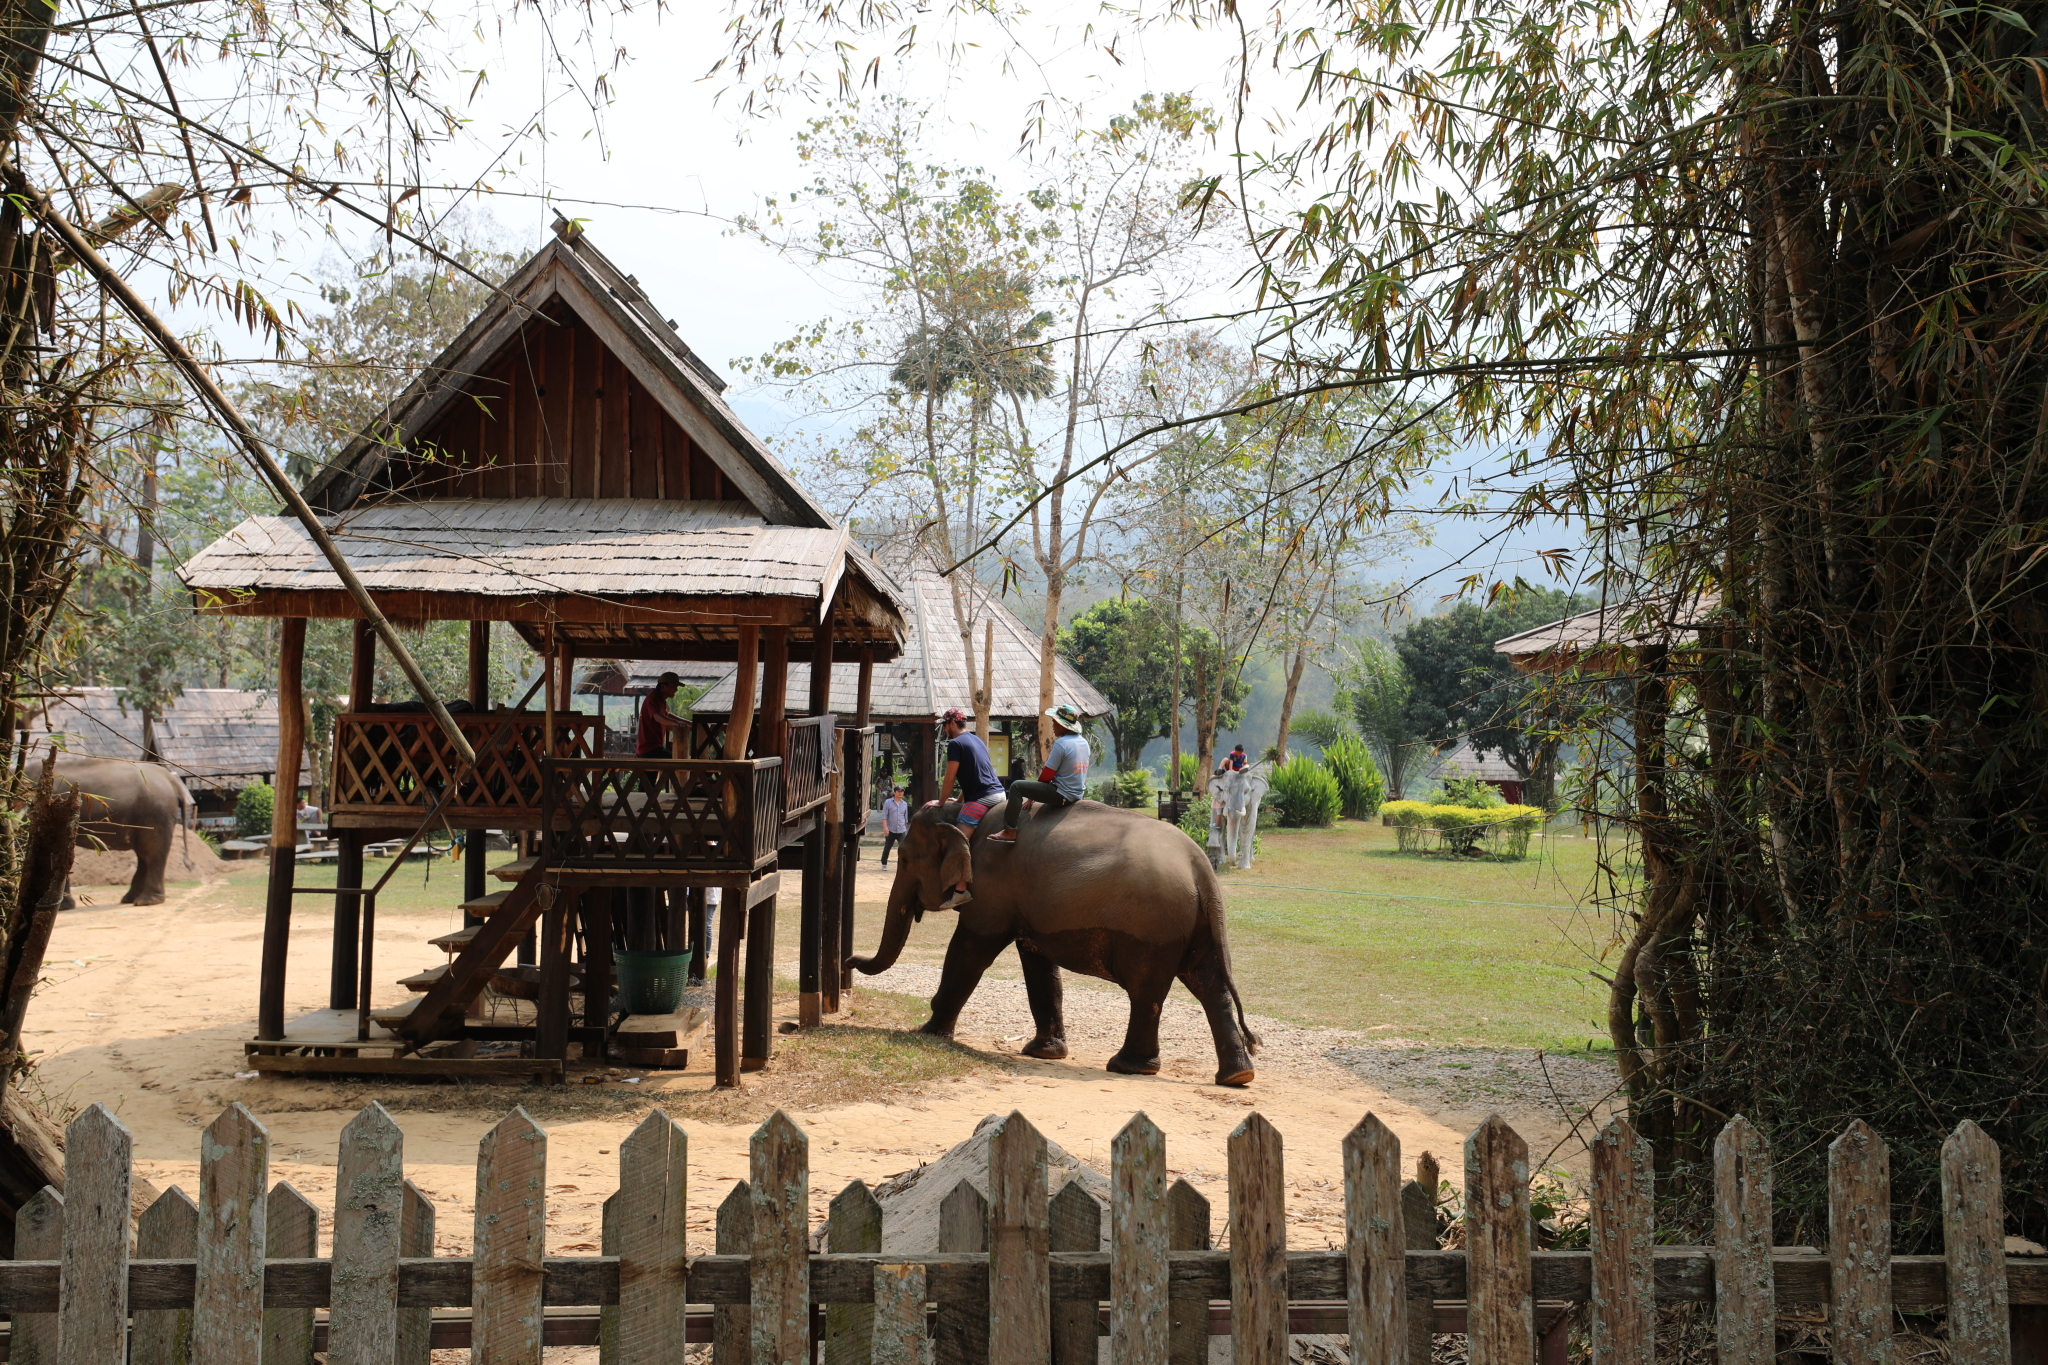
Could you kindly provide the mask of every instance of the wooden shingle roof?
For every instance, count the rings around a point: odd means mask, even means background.
[[[1669,605],[1640,600],[1613,604],[1557,620],[1497,641],[1493,650],[1508,657],[1522,672],[1551,671],[1573,667],[1601,669],[1623,668],[1634,651],[1647,644],[1660,644],[1675,649],[1689,647],[1698,641],[1698,625],[1718,608],[1718,595],[1702,594],[1687,605]]]
[[[192,787],[203,789],[237,789],[274,771],[279,741],[276,694],[248,690],[187,688],[156,726],[157,743],[166,765]],[[142,712],[122,707],[119,688],[75,688],[39,700],[28,735],[31,751],[45,749],[54,737],[64,752],[139,762],[143,755]],[[311,772],[310,760],[302,756],[301,772]]]
[[[931,720],[950,707],[972,708],[967,671],[948,583],[934,568],[924,567],[898,577],[909,600],[909,634],[897,659],[874,665],[870,714],[878,721]],[[975,583],[978,602],[973,644],[978,669],[984,642],[984,622],[994,622],[992,718],[1024,721],[1039,715],[1039,637],[994,594]],[[1055,663],[1055,701],[1073,704],[1085,717],[1108,715],[1115,708],[1064,656]],[[852,714],[857,702],[858,663],[834,662],[830,704],[834,714]],[[735,671],[730,670],[690,707],[693,713],[726,714],[731,710]],[[791,664],[787,693],[796,707],[809,696],[809,664]],[[660,667],[628,667],[635,681],[647,670],[659,675]]]

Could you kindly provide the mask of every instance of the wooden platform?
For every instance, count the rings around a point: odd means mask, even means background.
[[[710,1023],[710,1011],[697,1007],[687,1007],[672,1014],[629,1016],[621,1022],[611,1039],[607,1054],[614,1062],[634,1066],[681,1069],[688,1065],[689,1053]]]
[[[369,1040],[358,1040],[357,1035],[358,1016],[355,1010],[322,1009],[303,1014],[287,1022],[282,1038],[274,1040],[250,1039],[245,1047],[279,1050],[311,1048],[348,1051],[393,1051],[403,1046],[403,1039],[373,1021]]]

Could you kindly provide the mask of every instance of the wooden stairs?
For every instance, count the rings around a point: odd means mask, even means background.
[[[432,938],[428,942],[453,954],[449,963],[403,979],[399,984],[424,992],[412,999],[373,1013],[372,1019],[416,1044],[463,1036],[467,1013],[544,910],[552,889],[543,886],[543,868],[538,858],[525,858],[493,869],[492,875],[514,885],[464,903],[461,908],[469,915],[482,917],[481,923]]]

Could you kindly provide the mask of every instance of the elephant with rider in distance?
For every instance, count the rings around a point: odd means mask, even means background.
[[[873,976],[895,964],[914,922],[939,909],[954,885],[971,874],[971,900],[960,908],[924,1033],[951,1038],[962,1008],[996,956],[1016,945],[1036,1032],[1021,1053],[1047,1061],[1067,1057],[1062,1002],[1061,968],[1113,982],[1126,992],[1131,1010],[1124,1042],[1106,1066],[1112,1072],[1149,1076],[1159,1071],[1159,1026],[1163,1002],[1178,979],[1205,1009],[1218,1059],[1217,1084],[1241,1087],[1253,1081],[1257,1038],[1248,1027],[1231,972],[1221,885],[1202,850],[1173,824],[1085,799],[1058,810],[1042,806],[1021,821],[1016,844],[989,843],[988,833],[1003,828],[1000,803],[973,830],[956,823],[957,803],[920,809],[910,819],[888,901],[880,946],[874,956],[850,958],[852,968]]]
[[[146,906],[165,902],[165,878],[175,831],[188,839],[196,806],[184,783],[161,764],[63,754],[55,763],[56,783],[76,789],[81,797],[76,842],[80,848],[135,852],[137,867],[122,903]],[[76,908],[67,885],[61,909]]]

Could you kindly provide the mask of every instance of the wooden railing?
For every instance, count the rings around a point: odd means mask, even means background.
[[[873,796],[872,790],[877,730],[873,725],[865,727],[842,727],[837,731],[840,744],[839,778],[842,784],[842,822],[851,830],[863,829]]]
[[[1291,1332],[1347,1334],[1353,1362],[1427,1365],[1430,1329],[1465,1332],[1472,1361],[1526,1365],[1582,1304],[1597,1365],[1652,1361],[1661,1304],[1708,1303],[1720,1362],[1771,1365],[1782,1306],[1804,1327],[1822,1305],[1836,1362],[1890,1360],[1895,1308],[1947,1311],[1919,1328],[1954,1365],[1999,1365],[2048,1299],[2048,1259],[2005,1255],[1997,1145],[1965,1122],[1942,1151],[1942,1256],[1892,1257],[1886,1149],[1857,1123],[1828,1152],[1835,1243],[1825,1255],[1771,1246],[1770,1157],[1760,1132],[1738,1118],[1717,1141],[1714,1247],[1657,1245],[1648,1146],[1620,1121],[1595,1141],[1588,1250],[1532,1251],[1527,1146],[1506,1123],[1490,1118],[1466,1141],[1463,1250],[1411,1249],[1405,1206],[1435,1196],[1403,1177],[1399,1140],[1370,1114],[1343,1141],[1345,1236],[1341,1249],[1289,1251],[1281,1134],[1254,1112],[1228,1138],[1228,1251],[1211,1250],[1210,1201],[1169,1174],[1165,1138],[1141,1113],[1111,1143],[1107,1200],[1074,1179],[1050,1191],[1045,1138],[1019,1113],[987,1128],[987,1195],[964,1179],[947,1194],[939,1237],[955,1249],[880,1252],[887,1212],[858,1181],[833,1198],[827,1253],[810,1252],[811,1189],[804,1132],[778,1110],[751,1136],[751,1172],[718,1206],[716,1255],[692,1244],[689,1136],[658,1109],[619,1144],[619,1188],[604,1202],[600,1256],[547,1256],[547,1133],[517,1109],[481,1139],[470,1256],[437,1256],[434,1204],[404,1177],[402,1133],[382,1106],[370,1104],[340,1134],[331,1257],[318,1256],[321,1211],[289,1184],[271,1185],[268,1132],[238,1103],[202,1135],[198,1199],[167,1191],[130,1227],[131,1135],[98,1103],[68,1127],[64,1194],[44,1189],[18,1212],[14,1261],[0,1262],[0,1310],[13,1314],[11,1357],[96,1361],[157,1361],[182,1360],[181,1337],[210,1365],[308,1365],[314,1356],[425,1365],[431,1348],[476,1346],[480,1359],[540,1361],[542,1345],[605,1343],[604,1361],[632,1365],[678,1360],[683,1341],[715,1341],[719,1365],[778,1365],[815,1359],[812,1334],[822,1326],[828,1361],[916,1362],[935,1329],[945,1358],[1010,1365],[1093,1365],[1104,1329],[1117,1365],[1172,1365],[1208,1359],[1207,1336],[1227,1332],[1239,1365],[1285,1363]],[[469,1317],[433,1318],[434,1307],[469,1308]]]
[[[775,852],[780,824],[780,758],[736,761],[615,758],[549,761],[542,820],[548,843],[550,865],[567,869],[660,870],[671,868],[752,868]]]
[[[410,823],[456,778],[458,763],[446,738],[430,715],[412,712],[344,713],[336,719],[330,813],[343,826],[379,821],[391,825]],[[542,800],[545,714],[536,712],[456,714],[453,719],[478,756],[475,773],[461,778],[443,813],[458,825],[489,821],[502,828],[537,828]],[[571,759],[593,757],[601,739],[598,717],[563,712],[556,717],[554,756]]]
[[[816,807],[826,799],[828,785],[827,763],[830,756],[829,745],[835,718],[825,715],[786,721],[784,801],[783,820],[790,820]]]

